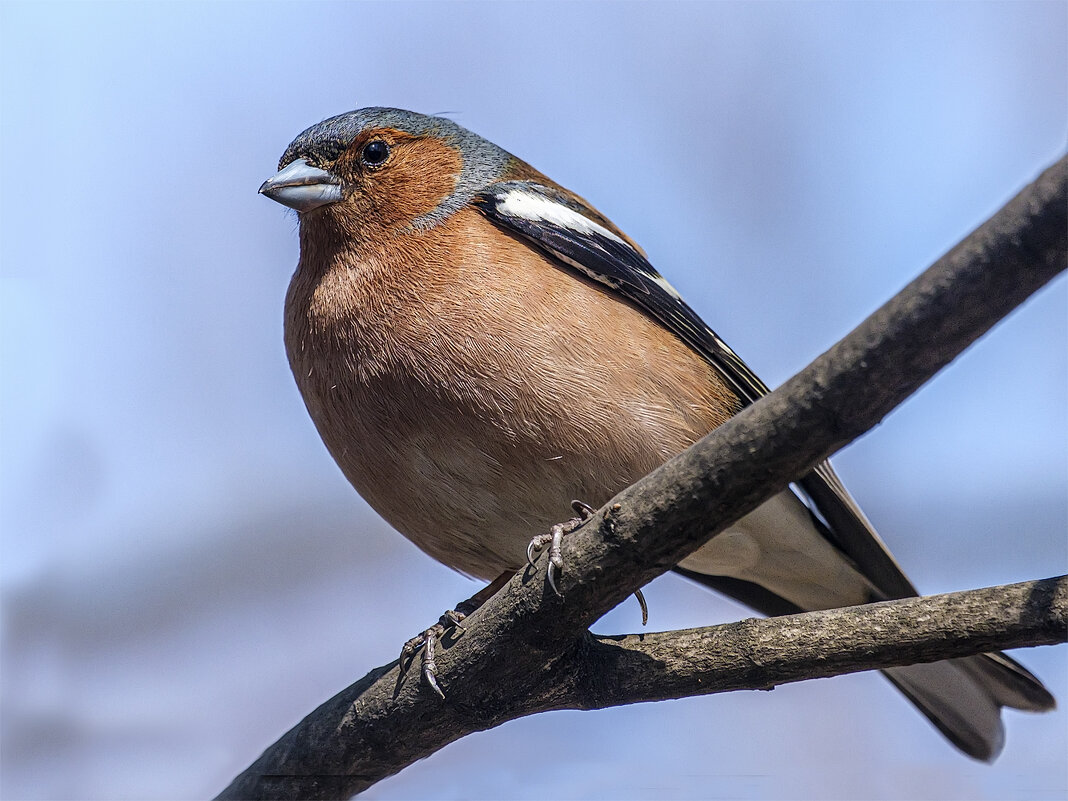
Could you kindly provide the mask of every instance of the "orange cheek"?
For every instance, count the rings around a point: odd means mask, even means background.
[[[382,206],[383,213],[395,224],[404,224],[421,215],[431,212],[454,191],[463,161],[454,149],[435,139],[417,139],[397,143],[390,166],[375,177],[375,193]]]

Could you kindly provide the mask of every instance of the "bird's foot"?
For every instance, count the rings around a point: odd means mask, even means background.
[[[550,532],[535,536],[528,544],[526,553],[528,565],[533,568],[538,554],[548,546],[549,564],[547,570],[547,578],[548,582],[557,596],[563,597],[555,583],[555,574],[562,570],[564,566],[561,551],[561,544],[564,535],[574,532],[591,519],[596,510],[581,501],[573,500],[571,504],[572,508],[579,516],[552,526]]]
[[[407,641],[402,648],[399,663],[402,675],[418,651],[422,649],[424,653],[421,674],[424,681],[444,700],[445,696],[437,680],[438,671],[435,656],[436,647],[440,639],[448,632],[464,633],[467,629],[461,624],[465,619],[479,608],[503,586],[513,574],[509,572],[505,572],[492,582],[470,598],[457,605],[455,609],[446,611],[436,624]]]
[[[555,574],[563,570],[564,564],[561,552],[561,544],[564,535],[574,532],[591,519],[596,511],[593,507],[579,500],[572,500],[571,507],[580,516],[552,526],[549,533],[537,535],[529,542],[526,553],[528,565],[533,569],[536,556],[548,545],[549,549],[549,564],[547,570],[547,580],[557,596],[563,597],[555,582]],[[648,623],[648,607],[641,589],[635,591],[634,595],[641,608],[643,627]],[[612,510],[618,510],[618,504]]]
[[[405,662],[411,660],[421,647],[424,651],[422,667],[422,677],[431,688],[444,700],[445,696],[437,681],[437,666],[435,658],[435,650],[438,640],[444,635],[447,630],[454,630],[462,633],[466,631],[461,622],[466,618],[466,614],[458,610],[449,610],[440,617],[438,623],[407,641],[401,649],[400,662],[403,671]]]

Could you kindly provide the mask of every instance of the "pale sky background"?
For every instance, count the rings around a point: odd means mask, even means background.
[[[281,339],[283,294],[297,257],[294,216],[255,193],[290,140],[311,123],[358,106],[388,105],[450,115],[589,199],[647,249],[652,261],[771,386],[780,383],[836,341],[1060,155],[1068,133],[1066,3],[290,4],[4,4],[0,5],[0,240],[2,564],[2,796],[6,799],[179,799],[211,796],[319,702],[395,656],[402,642],[478,586],[426,557],[378,519],[346,483],[313,430],[288,371]],[[601,712],[543,714],[464,739],[368,791],[366,798],[1064,799],[1068,792],[1068,650],[1060,646],[1015,653],[1059,695],[1063,710],[1042,717],[1007,712],[1007,749],[992,767],[961,757],[876,674]],[[843,477],[922,591],[948,591],[1055,575],[1067,568],[1068,294],[1061,276],[835,461]],[[747,610],[670,575],[647,588],[654,630],[735,620]],[[601,620],[597,632],[636,631],[641,621],[631,602]]]

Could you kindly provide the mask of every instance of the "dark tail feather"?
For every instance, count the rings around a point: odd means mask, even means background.
[[[1035,677],[1004,654],[993,653],[940,662],[888,669],[884,673],[954,745],[973,758],[989,762],[998,756],[1004,743],[1004,731],[999,710],[1005,706],[1032,711],[1045,711],[1054,707],[1054,699]]]
[[[955,660],[968,673],[988,691],[998,705],[1027,711],[1042,712],[1052,710],[1056,705],[1055,699],[1038,678],[1017,662],[1001,652],[996,652],[977,657]]]

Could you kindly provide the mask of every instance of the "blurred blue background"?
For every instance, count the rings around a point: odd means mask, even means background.
[[[211,796],[319,702],[397,654],[400,644],[478,586],[430,560],[382,523],[348,486],[316,436],[286,367],[281,338],[281,302],[297,256],[295,217],[255,193],[290,140],[312,122],[363,105],[389,105],[450,115],[589,199],[637,240],[695,308],[774,387],[818,355],[995,210],[1063,151],[1068,125],[1066,3],[308,4],[5,4],[0,5],[2,342],[2,793],[5,798],[169,799]],[[993,767],[962,758],[877,675],[865,675],[601,712],[539,715],[458,742],[368,791],[366,798],[1065,798],[1066,715],[1007,713],[1007,749]],[[1022,307],[866,437],[835,458],[840,472],[919,587],[932,593],[1042,577],[1066,571],[1067,285],[1062,276]],[[654,630],[739,619],[747,610],[673,576],[647,588]],[[1066,649],[1044,648],[1016,654],[1068,704]],[[595,627],[604,633],[639,629],[637,604],[623,605]]]

